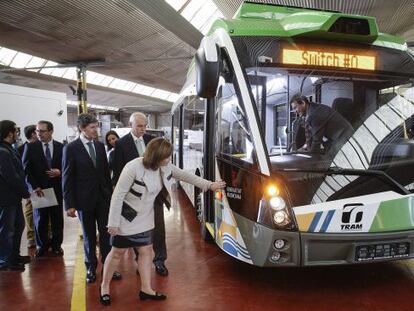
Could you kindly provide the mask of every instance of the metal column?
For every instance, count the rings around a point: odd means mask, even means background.
[[[77,67],[77,92],[76,92],[78,99],[78,114],[86,113],[88,112],[87,101],[87,93],[86,72],[86,66],[81,65]]]

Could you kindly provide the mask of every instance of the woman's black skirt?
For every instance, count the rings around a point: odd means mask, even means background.
[[[119,235],[113,236],[111,236],[110,241],[111,246],[113,246],[119,248],[124,248],[139,247],[149,245],[153,243],[153,229],[146,231],[138,234],[126,236]]]

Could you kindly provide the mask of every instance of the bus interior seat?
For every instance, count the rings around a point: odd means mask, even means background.
[[[354,101],[350,98],[346,98],[340,97],[333,100],[332,108],[338,112],[352,125],[354,120],[353,119]]]

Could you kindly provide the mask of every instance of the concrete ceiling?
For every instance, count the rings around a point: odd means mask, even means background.
[[[0,0],[0,46],[27,53],[60,63],[87,60],[102,59],[109,65],[91,68],[91,70],[104,74],[177,93],[183,85],[190,60],[202,37],[201,33],[163,0]],[[407,41],[414,41],[414,2],[410,0],[312,0],[265,0],[256,2],[262,2],[336,10],[348,13],[375,16],[381,31],[399,35]],[[167,111],[172,104],[156,99],[115,90],[96,87],[89,85],[88,101],[94,104],[123,107],[138,106],[137,109],[150,112]],[[71,93],[67,86],[70,81],[26,72],[2,72],[0,76],[0,82],[46,89],[60,90],[68,94],[69,99]],[[231,18],[243,0],[213,0],[217,6],[227,18]],[[110,63],[128,62],[120,65]],[[155,58],[160,60],[145,61]]]
[[[96,59],[103,59],[106,63],[121,62],[136,62],[122,65],[111,65],[94,68],[96,72],[174,92],[178,92],[183,84],[186,71],[201,35],[195,28],[163,0],[58,0],[17,0],[15,1],[0,1],[0,45],[60,63]],[[159,61],[139,61],[148,58],[164,58]],[[174,59],[182,56],[188,59]]]

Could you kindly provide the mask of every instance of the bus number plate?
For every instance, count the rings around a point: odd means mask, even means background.
[[[366,245],[360,245],[356,246],[355,256],[355,260],[360,262],[363,261],[378,260],[382,259],[401,258],[408,257],[410,252],[410,244],[407,242],[401,242],[397,243],[374,244]]]

